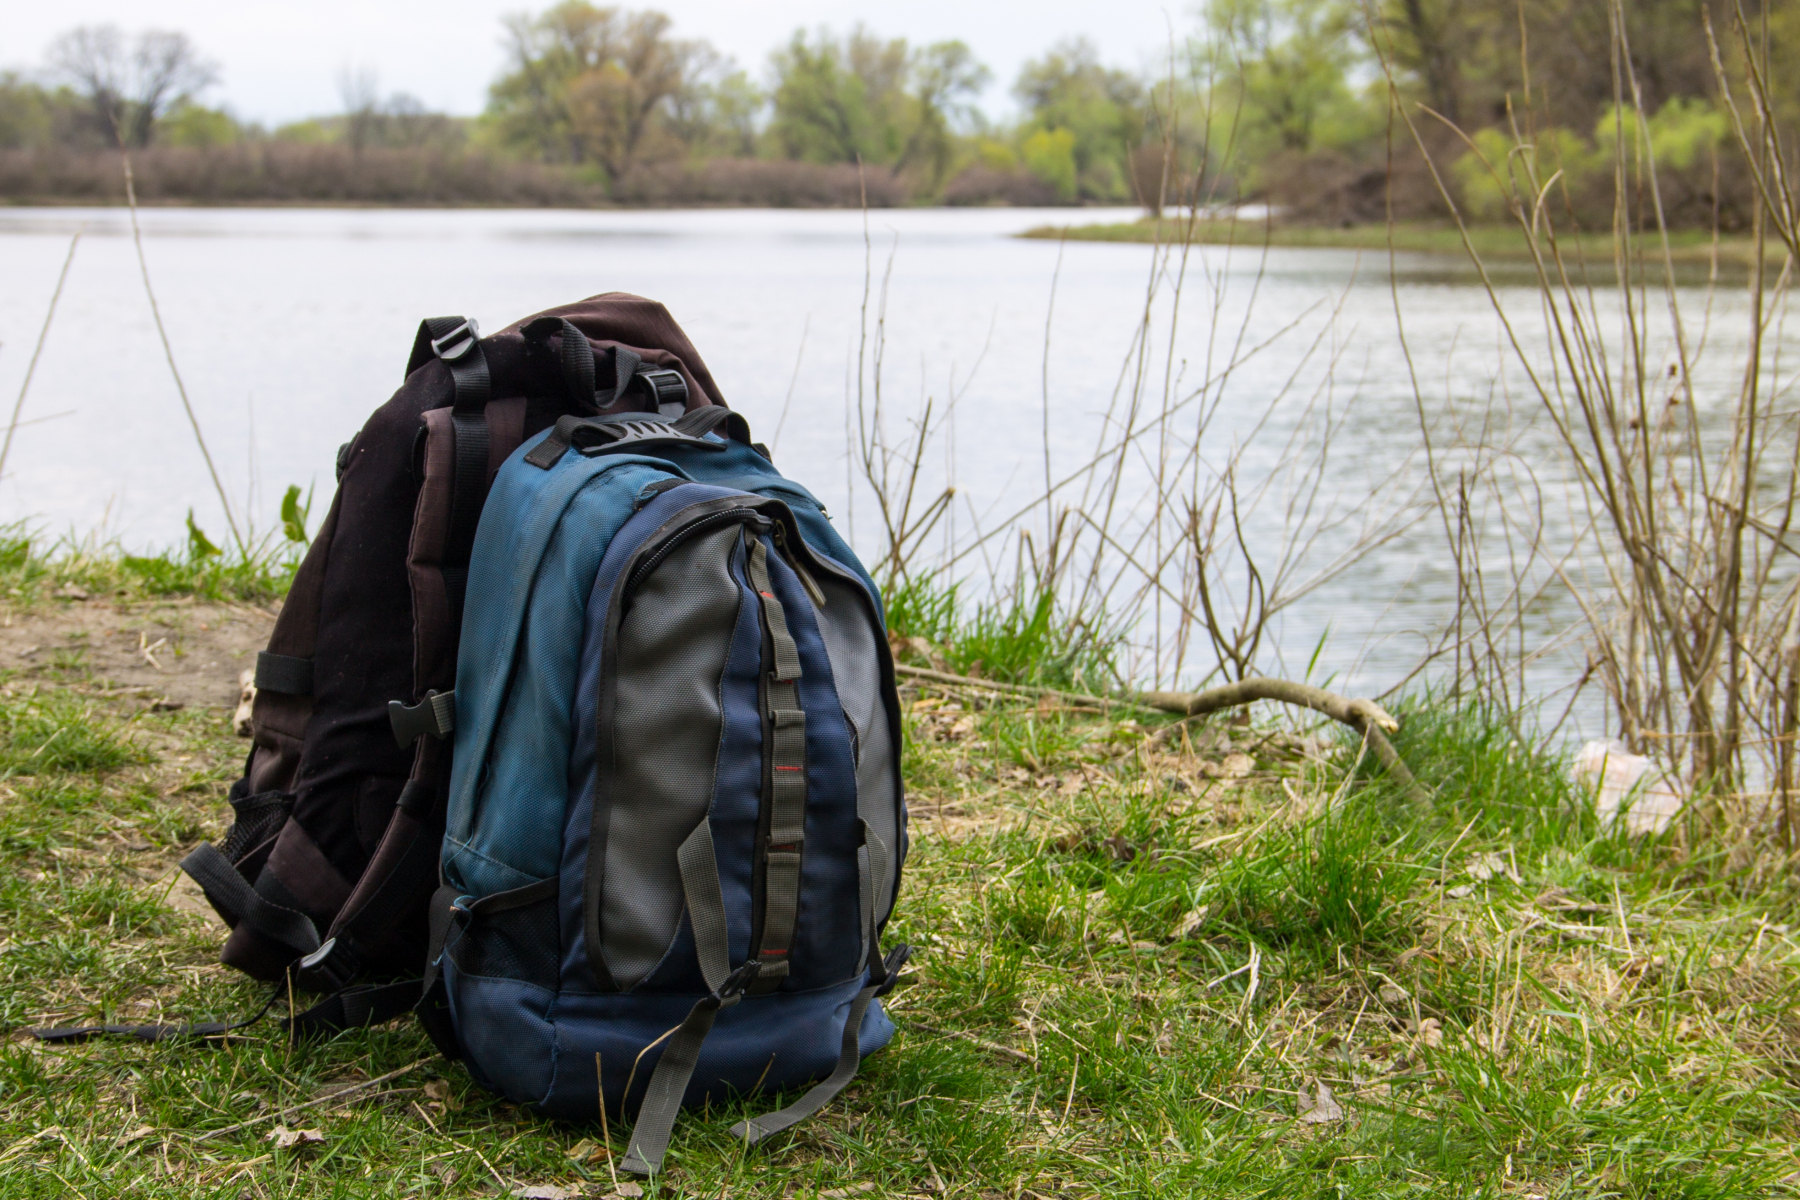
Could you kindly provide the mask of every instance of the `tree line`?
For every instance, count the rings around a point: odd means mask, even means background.
[[[701,39],[681,38],[666,14],[569,1],[503,21],[506,59],[479,117],[447,117],[402,94],[383,97],[371,73],[339,73],[340,111],[265,131],[205,102],[218,72],[186,35],[153,30],[131,37],[112,27],[74,29],[51,44],[42,72],[0,76],[0,153],[19,155],[156,149],[261,153],[335,167],[349,181],[399,162],[482,159],[485,179],[518,167],[566,202],[752,201],[778,180],[795,201],[896,203],[1271,202],[1296,219],[1333,222],[1441,214],[1440,182],[1477,216],[1498,216],[1517,146],[1551,157],[1576,204],[1605,192],[1619,136],[1648,141],[1669,178],[1677,218],[1742,223],[1750,184],[1718,164],[1727,127],[1704,29],[1707,16],[1717,0],[1226,0],[1207,0],[1155,70],[1105,65],[1089,41],[1066,39],[1027,63],[1010,85],[1017,116],[996,122],[976,104],[993,75],[960,40],[918,44],[867,30],[798,30],[753,74]],[[1800,27],[1800,0],[1743,0],[1771,30],[1777,57]],[[1451,170],[1428,172],[1402,116]],[[1640,100],[1650,128],[1640,133],[1629,99]],[[1743,54],[1728,43],[1721,52],[1736,65]],[[0,168],[0,189],[17,190]]]

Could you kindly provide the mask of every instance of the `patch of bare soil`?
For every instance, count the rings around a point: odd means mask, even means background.
[[[60,683],[83,678],[106,692],[136,692],[149,705],[166,709],[199,706],[233,709],[239,701],[241,671],[253,668],[257,652],[265,646],[277,612],[246,605],[184,598],[124,603],[74,594],[24,609],[0,606],[0,669]]]

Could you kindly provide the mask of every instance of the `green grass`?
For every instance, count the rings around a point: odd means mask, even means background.
[[[1187,242],[1247,247],[1330,248],[1386,253],[1391,248],[1400,252],[1463,256],[1467,253],[1461,232],[1450,223],[1403,222],[1336,227],[1205,219],[1193,221],[1172,214],[1159,221],[1148,217],[1135,222],[1036,227],[1019,236],[1034,239],[1159,244]],[[1514,224],[1481,224],[1468,227],[1469,243],[1483,259],[1529,259],[1531,246],[1523,232]],[[1710,260],[1715,242],[1710,231],[1695,228],[1670,231],[1670,251],[1678,264],[1701,264]],[[1565,255],[1581,254],[1590,264],[1611,263],[1614,254],[1611,232],[1563,234],[1557,238]],[[1718,249],[1723,264],[1739,266],[1754,259],[1754,253],[1748,238],[1733,235],[1720,237]],[[1648,234],[1640,236],[1639,250],[1653,258],[1661,255],[1660,243]]]
[[[1115,677],[1114,658],[1121,635],[1100,619],[1067,616],[1054,592],[1016,593],[976,604],[971,612],[955,584],[945,585],[928,576],[913,576],[886,588],[887,620],[902,661],[997,680],[1061,688],[1109,690]]]
[[[21,608],[75,593],[128,601],[158,597],[191,596],[208,600],[267,602],[285,596],[304,549],[303,544],[286,538],[266,537],[241,550],[233,546],[221,551],[196,530],[187,547],[135,554],[125,552],[118,544],[71,537],[48,539],[20,523],[0,527],[0,599]]]
[[[1423,816],[1357,764],[1354,743],[1287,737],[1275,715],[1196,731],[1201,753],[1166,751],[1130,721],[909,692],[906,759],[916,842],[891,936],[917,948],[907,982],[889,999],[901,1033],[822,1116],[748,1155],[725,1132],[738,1114],[773,1108],[774,1096],[684,1116],[654,1195],[1074,1197],[1729,1197],[1800,1195],[1800,957],[1793,876],[1752,840],[1695,824],[1637,843],[1603,831],[1555,757],[1520,746],[1500,713],[1426,706],[1409,711],[1395,743],[1439,799]],[[406,1022],[293,1048],[266,1022],[226,1049],[105,1041],[52,1049],[13,1035],[0,1043],[0,1197],[491,1197],[528,1184],[610,1192],[599,1127],[553,1124],[485,1094]],[[223,791],[242,754],[221,710],[128,714],[72,672],[66,682],[0,686],[0,1033],[44,1022],[178,1020],[253,1012],[267,992],[216,965],[218,930],[163,902],[172,862],[223,823]],[[282,1108],[417,1063],[392,1082],[284,1120],[325,1135],[323,1144],[280,1151],[264,1137]],[[1343,1115],[1309,1123],[1298,1106],[1324,1084]],[[202,1141],[204,1133],[249,1120],[252,1127]]]

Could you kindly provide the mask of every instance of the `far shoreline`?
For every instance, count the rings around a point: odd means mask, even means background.
[[[1332,249],[1468,257],[1471,248],[1480,258],[1530,262],[1534,255],[1527,235],[1513,224],[1472,224],[1461,230],[1451,223],[1403,222],[1341,226],[1291,224],[1262,220],[1146,216],[1135,222],[1035,227],[1015,236],[1035,240],[1156,245],[1202,245],[1260,249]],[[1746,268],[1754,261],[1753,241],[1748,235],[1718,234],[1706,229],[1673,229],[1668,232],[1668,256],[1679,267],[1707,267],[1716,260],[1719,267]],[[1592,265],[1611,265],[1616,247],[1611,231],[1559,233],[1555,245],[1574,267],[1578,258]],[[1653,262],[1664,254],[1658,233],[1652,230],[1636,232],[1633,254]],[[1765,249],[1770,262],[1778,262],[1786,248],[1771,238]],[[1549,261],[1553,246],[1540,234],[1538,250]]]

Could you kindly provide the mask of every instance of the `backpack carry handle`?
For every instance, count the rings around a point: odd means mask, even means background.
[[[724,451],[726,442],[706,437],[710,433],[719,433],[731,440],[750,446],[750,430],[744,416],[721,406],[710,405],[686,412],[678,420],[585,418],[569,415],[561,416],[548,435],[523,458],[526,463],[544,470],[552,469],[572,447],[585,454],[637,451],[676,445],[712,452]],[[679,376],[674,372],[658,372],[664,374]]]

